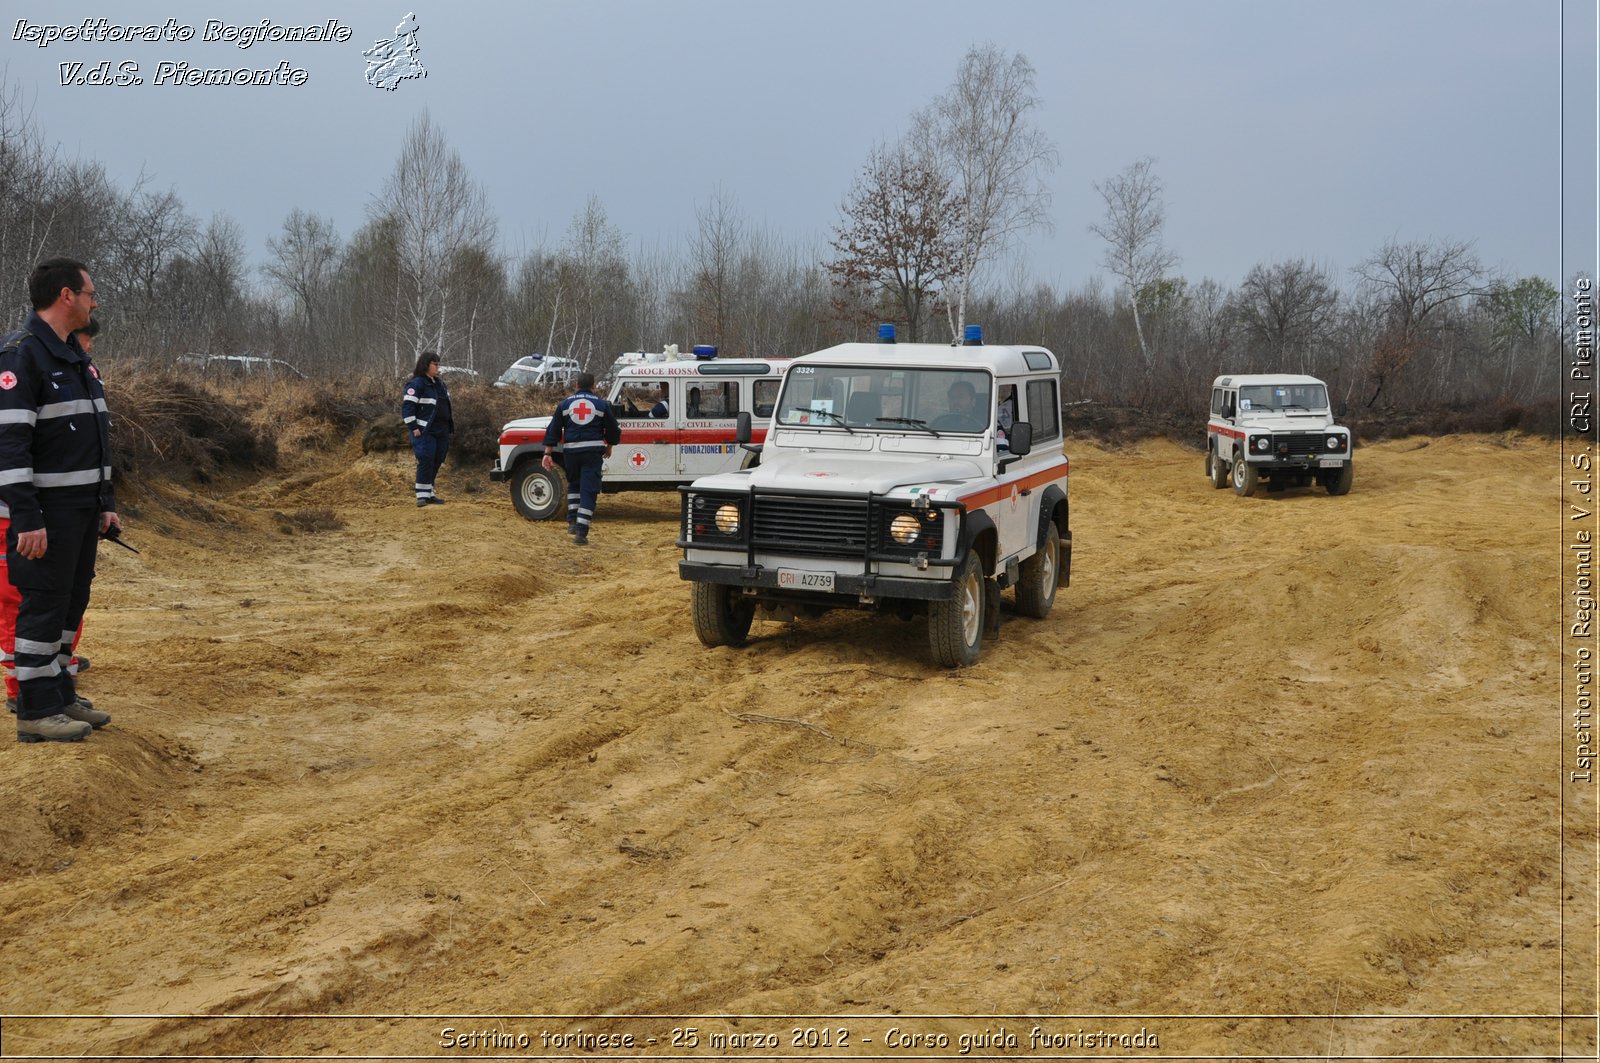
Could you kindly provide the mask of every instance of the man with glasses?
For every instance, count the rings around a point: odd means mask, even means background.
[[[88,604],[99,536],[120,525],[111,486],[110,426],[99,373],[73,334],[88,326],[97,298],[86,265],[63,257],[40,262],[28,280],[33,312],[0,346],[0,501],[9,511],[10,527],[6,535],[8,579],[22,594],[16,620],[17,731],[20,742],[77,741],[110,721],[111,716],[78,698],[69,665],[72,640]]]

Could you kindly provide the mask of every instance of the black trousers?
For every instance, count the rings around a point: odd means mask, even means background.
[[[14,521],[8,531],[6,546],[9,580],[22,594],[16,622],[15,662],[18,682],[18,719],[39,719],[58,713],[63,706],[76,701],[75,685],[67,666],[70,661],[72,640],[87,606],[95,570],[99,515],[94,509],[45,510],[44,519],[48,540],[45,556],[30,561],[16,551],[17,530]]]

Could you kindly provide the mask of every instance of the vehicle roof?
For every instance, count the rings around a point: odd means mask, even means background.
[[[1321,379],[1301,374],[1232,374],[1217,377],[1212,386],[1242,386],[1288,384],[1326,384]]]
[[[1029,366],[1024,353],[1043,354],[1049,358],[1048,371],[1059,371],[1059,363],[1051,351],[1041,346],[988,344],[967,346],[926,343],[877,343],[853,342],[837,345],[805,356],[797,361],[802,363],[819,362],[880,366],[887,362],[902,362],[924,368],[986,368],[996,375],[1019,375],[1044,371]]]
[[[733,358],[701,359],[687,358],[668,362],[658,362],[629,365],[614,370],[616,379],[657,378],[663,376],[686,376],[699,377],[780,375],[793,359]]]

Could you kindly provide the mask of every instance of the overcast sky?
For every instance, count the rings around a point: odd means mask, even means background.
[[[155,188],[172,188],[199,220],[224,211],[240,223],[256,259],[293,207],[332,217],[343,239],[361,224],[392,168],[405,130],[425,107],[489,196],[507,255],[556,246],[592,194],[634,250],[682,252],[701,208],[720,187],[750,223],[804,248],[822,248],[848,187],[875,143],[901,135],[911,114],[949,86],[963,52],[978,42],[1025,54],[1038,73],[1036,124],[1057,143],[1062,161],[1052,178],[1054,232],[1029,236],[1022,254],[1028,279],[1070,289],[1102,276],[1100,241],[1086,230],[1104,211],[1093,185],[1149,154],[1165,187],[1167,245],[1181,257],[1181,274],[1235,285],[1252,265],[1303,257],[1335,269],[1340,279],[1389,238],[1473,240],[1486,266],[1555,281],[1595,264],[1595,0],[1342,0],[1332,3],[1225,0],[804,0],[597,0],[208,3],[10,0],[4,16],[4,78],[22,89],[42,130],[69,158],[98,159],[124,188],[143,171]],[[72,24],[101,16],[116,24],[175,22],[197,31],[189,43],[36,43],[17,39],[18,24]],[[366,84],[363,50],[387,36],[414,10],[425,77],[385,91]],[[304,85],[265,87],[155,85],[161,61],[204,67],[302,67]],[[203,43],[208,17],[236,25],[301,25],[335,19],[352,33],[348,43]],[[59,63],[138,63],[142,86],[62,86]]]

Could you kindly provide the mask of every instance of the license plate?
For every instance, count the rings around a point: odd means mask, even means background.
[[[1321,458],[1319,461],[1319,467],[1326,468],[1339,468],[1344,464],[1344,460],[1340,458]]]
[[[779,568],[778,573],[778,584],[779,588],[830,592],[834,590],[835,575],[831,572],[818,572]]]

